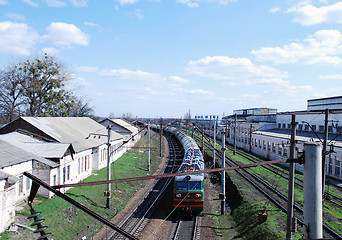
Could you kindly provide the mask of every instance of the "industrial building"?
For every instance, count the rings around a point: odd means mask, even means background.
[[[303,151],[303,143],[309,141],[324,142],[325,125],[326,123],[328,136],[327,140],[326,175],[332,179],[342,180],[341,164],[342,160],[342,125],[342,96],[334,97],[315,99],[311,99],[307,101],[307,111],[279,112],[275,109],[263,108],[256,108],[235,110],[233,115],[226,116],[222,118],[222,125],[219,126],[219,135],[222,129],[227,129],[227,142],[232,145],[235,143],[238,148],[242,148],[266,159],[273,160],[285,158],[289,158],[289,152],[291,132],[291,117],[295,114],[296,122],[296,145],[295,158]],[[297,170],[301,171],[301,165],[297,165]]]

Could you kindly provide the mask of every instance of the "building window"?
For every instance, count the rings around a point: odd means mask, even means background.
[[[309,127],[306,123],[304,126],[304,130],[307,131],[309,131]]]
[[[332,175],[332,167],[333,163],[332,165],[332,159],[329,159],[328,170],[328,174],[331,175]]]
[[[56,175],[53,175],[53,186],[57,185],[57,182]]]
[[[65,183],[66,179],[66,169],[67,168],[63,167],[63,183]]]
[[[263,149],[266,150],[266,143],[267,142],[263,141]]]
[[[269,141],[267,144],[268,147],[267,148],[268,151],[272,150],[271,149],[271,143]]]
[[[298,125],[298,129],[299,131],[303,130],[303,125],[301,124]]]
[[[282,148],[279,144],[278,149],[278,154],[281,155],[282,155]]]
[[[263,147],[261,145],[261,140],[259,140],[259,148]]]
[[[312,125],[312,130],[315,131],[316,131],[316,125]]]
[[[78,159],[78,174],[82,173],[81,172],[81,162],[79,157]]]
[[[320,132],[324,132],[324,126],[323,125],[319,125],[319,130]]]
[[[335,176],[340,177],[341,176],[341,172],[340,174],[341,170],[341,161],[336,159],[335,160]]]
[[[284,148],[283,155],[285,157],[289,156],[288,155],[287,148]]]
[[[26,190],[29,190],[31,185],[31,180],[30,179],[26,177]]]
[[[286,124],[284,122],[283,125],[282,125],[284,129],[286,128]]]
[[[71,165],[67,166],[67,180],[70,180],[70,166]]]
[[[255,139],[255,145],[257,148],[257,139]]]
[[[23,175],[22,175],[20,176],[19,177],[19,193],[23,193]]]
[[[272,152],[275,153],[276,153],[276,147],[275,143],[272,143]]]
[[[281,126],[281,123],[278,123],[278,127],[280,130]]]
[[[287,127],[289,129],[291,129],[291,124],[288,124]]]

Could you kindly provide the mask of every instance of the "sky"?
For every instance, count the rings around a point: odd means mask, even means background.
[[[80,97],[84,97],[94,109],[96,115],[104,117],[114,116],[119,117],[125,114],[140,117],[183,117],[190,111],[192,117],[199,115],[229,115],[236,109],[262,107],[276,108],[281,111],[306,110],[308,99],[338,96],[342,95],[342,1],[327,0],[161,0],[0,0],[0,67],[5,68],[11,64],[47,53],[62,62],[69,77],[67,87]]]

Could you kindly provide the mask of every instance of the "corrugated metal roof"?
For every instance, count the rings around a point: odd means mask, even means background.
[[[61,143],[71,143],[76,152],[79,152],[84,150],[93,148],[103,144],[107,142],[107,128],[88,117],[23,117],[21,118],[47,134]],[[122,139],[121,135],[113,131],[111,133],[111,141],[115,140]],[[93,135],[91,134],[99,134],[104,136]]]
[[[48,166],[53,167],[53,168],[58,166],[59,164],[47,159],[43,158],[40,154],[29,151],[23,146],[19,143],[20,144],[11,143],[11,141],[7,141],[6,136],[8,134],[3,134],[5,135],[0,135],[0,168],[1,168],[17,164],[31,160],[36,160],[47,165]],[[17,147],[20,146],[22,147]]]
[[[71,144],[58,143],[48,142],[42,142],[29,136],[15,132],[14,132],[6,134],[0,135],[0,139],[1,139],[11,144],[29,152],[36,154],[45,158],[62,158],[68,150],[70,148],[71,152],[73,152],[73,148],[72,148]]]
[[[107,120],[111,121],[116,124],[128,130],[132,133],[134,133],[138,132],[138,128],[135,127],[129,123],[121,119],[109,119]]]
[[[0,139],[0,168],[2,168],[13,165],[21,163],[35,159],[40,159],[40,157],[38,156],[23,150],[19,148]]]

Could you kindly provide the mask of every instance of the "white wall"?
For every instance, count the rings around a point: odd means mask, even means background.
[[[6,189],[4,189],[6,181],[5,179],[1,179],[0,182],[0,217],[0,232],[1,232],[5,231],[10,224],[15,221],[15,204],[17,195],[16,188],[18,184],[15,184]]]
[[[31,180],[23,175],[23,172],[27,172],[32,173],[33,169],[33,162],[34,161],[31,160],[24,162],[10,166],[5,167],[1,170],[11,175],[19,178],[20,180],[16,186],[16,194],[17,192],[16,201],[17,203],[25,199],[29,196],[31,185]]]

